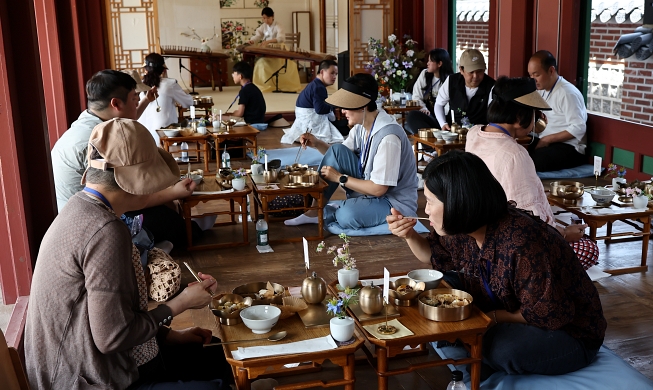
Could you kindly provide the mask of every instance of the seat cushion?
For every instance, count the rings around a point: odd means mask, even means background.
[[[555,179],[578,178],[583,178],[590,177],[594,176],[593,165],[589,164],[585,164],[574,168],[564,169],[558,171],[542,172],[537,172],[538,177],[541,179]]]

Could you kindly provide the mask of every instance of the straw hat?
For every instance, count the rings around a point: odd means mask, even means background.
[[[169,153],[157,147],[151,134],[143,125],[134,120],[115,118],[95,126],[91,134],[88,146],[88,167],[104,170],[113,169],[116,182],[123,191],[136,195],[143,195],[155,193],[173,185],[179,181],[180,173],[177,163]],[[101,158],[91,160],[94,150],[98,152]],[[83,186],[86,181],[86,171],[80,181]]]
[[[343,109],[354,110],[360,109],[364,107],[372,101],[376,101],[378,93],[377,86],[373,90],[364,88],[354,84],[345,81],[340,89],[326,99],[325,102],[333,106],[338,107]]]
[[[533,79],[529,79],[527,83],[508,87],[509,86],[504,86],[500,94],[496,92],[496,89],[493,89],[493,99],[499,99],[505,101],[512,101],[520,105],[541,110],[551,110],[551,108],[541,95],[537,91],[535,83]]]
[[[463,68],[465,72],[471,72],[482,69],[485,70],[487,68],[483,54],[479,50],[475,49],[466,49],[461,55],[459,63],[459,66]]]
[[[136,82],[136,91],[137,93],[150,91],[151,87],[144,84],[141,79],[139,73],[135,70],[123,70],[122,72],[129,74]]]

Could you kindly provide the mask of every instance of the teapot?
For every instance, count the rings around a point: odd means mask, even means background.
[[[322,278],[318,277],[316,272],[313,272],[312,275],[304,279],[302,283],[301,289],[301,293],[306,303],[311,304],[320,304],[325,298],[327,293],[326,282]]]
[[[383,308],[383,293],[380,287],[372,285],[364,287],[360,290],[359,295],[359,306],[363,312],[370,315],[379,313]]]

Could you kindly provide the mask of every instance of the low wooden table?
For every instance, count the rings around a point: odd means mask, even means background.
[[[613,239],[619,237],[642,237],[642,253],[640,266],[605,270],[604,272],[616,275],[637,272],[644,272],[648,271],[647,262],[648,246],[651,232],[651,215],[653,215],[653,209],[649,208],[643,211],[636,211],[631,207],[632,212],[614,214],[600,215],[590,214],[589,210],[601,210],[596,208],[585,208],[596,206],[596,202],[592,199],[590,194],[585,192],[581,198],[571,201],[558,197],[547,194],[547,198],[551,206],[556,206],[566,211],[574,214],[583,219],[590,229],[590,238],[594,240],[605,240],[607,243]],[[621,221],[635,228],[637,231],[612,234],[612,224],[617,221]],[[605,236],[597,236],[597,229],[607,224],[607,231]],[[624,211],[628,207],[620,207],[613,202],[609,209]],[[642,225],[640,228],[634,221],[639,221]],[[565,222],[558,220],[562,225],[567,225]]]
[[[405,116],[407,112],[420,110],[421,106],[417,105],[419,106],[408,106],[404,107],[396,106],[383,106],[383,108],[387,113],[391,115],[400,114],[401,116],[401,125],[405,124]]]
[[[197,144],[197,148],[188,149],[189,157],[189,162],[200,162],[200,154],[203,154],[204,166],[204,172],[206,173],[210,172],[209,166],[210,154],[210,147],[207,141],[210,139],[210,135],[196,133],[190,136],[185,136],[167,137],[161,130],[157,130],[160,137],[160,141],[163,149],[173,154],[181,154],[181,150],[170,152],[170,146],[174,143],[180,144],[184,142]],[[197,153],[197,157],[191,157],[189,153]],[[203,148],[199,147],[203,144]]]
[[[203,181],[195,188],[195,192],[191,196],[181,200],[186,227],[187,239],[188,245],[186,250],[196,250],[243,246],[249,245],[247,215],[247,197],[252,191],[250,182],[244,190],[222,193],[211,193],[225,190],[217,182],[214,175],[205,175]],[[230,215],[230,221],[217,223],[213,226],[233,225],[237,223],[236,216],[240,215],[242,219],[243,241],[203,245],[199,246],[193,245],[192,235],[191,218],[207,216],[209,215]],[[221,200],[228,201],[230,206],[229,210],[210,212],[199,215],[192,215],[192,208],[200,203],[215,200]],[[240,205],[240,211],[235,210],[235,202]]]
[[[213,132],[209,135],[215,139],[216,151],[216,158],[220,166],[221,154],[222,150],[218,147],[219,143],[223,142],[227,140],[242,139],[246,141],[243,147],[232,147],[226,149],[240,148],[244,149],[243,155],[247,158],[246,155],[247,143],[251,144],[253,149],[257,154],[257,137],[260,131],[249,125],[239,126],[234,127],[228,132]]]
[[[278,189],[265,189],[266,184],[253,184],[254,206],[255,215],[258,215],[259,201],[264,217],[267,222],[271,213],[292,210],[317,210],[318,214],[318,233],[316,236],[304,237],[308,240],[320,240],[324,238],[323,229],[323,204],[324,198],[323,194],[325,189],[328,185],[321,177],[318,183],[310,187],[287,188],[288,180],[287,175],[277,180]],[[278,197],[288,195],[301,195],[304,199],[304,207],[290,207],[281,209],[269,210],[268,203]],[[291,242],[301,241],[303,237],[293,237],[284,239],[270,240],[270,243]],[[313,207],[308,197],[308,194],[317,201],[317,206]],[[250,181],[254,182],[250,174]]]
[[[235,360],[231,352],[239,347],[245,347],[269,345],[274,344],[269,341],[238,343],[222,346],[227,360],[232,367],[236,383],[239,390],[251,390],[251,381],[261,376],[284,376],[304,373],[308,370],[317,371],[325,359],[343,368],[343,379],[325,381],[317,379],[305,382],[281,385],[274,387],[279,390],[302,389],[321,387],[343,386],[347,390],[354,390],[355,352],[364,342],[363,336],[356,330],[354,343],[333,350],[287,355],[263,357],[240,360]],[[223,341],[257,338],[266,338],[272,334],[284,330],[289,333],[283,340],[273,343],[276,345],[290,342],[294,342],[326,336],[330,334],[329,327],[323,327],[307,329],[297,314],[289,318],[280,320],[267,335],[255,335],[242,323],[229,326],[219,324],[217,317],[215,319],[218,335]],[[302,362],[312,362],[308,365],[302,365],[292,368],[285,367],[283,365]]]
[[[354,312],[348,309],[349,315],[353,317],[360,331],[365,337],[367,342],[375,346],[376,357],[364,344],[362,348],[371,364],[376,370],[378,377],[378,390],[388,390],[388,377],[407,373],[424,368],[452,364],[471,364],[471,390],[478,390],[480,386],[480,376],[482,344],[483,335],[492,320],[474,306],[470,317],[462,321],[440,322],[432,321],[425,318],[420,314],[417,304],[408,307],[396,306],[400,314],[398,318],[402,324],[412,331],[415,335],[393,339],[378,339],[366,331],[362,326],[383,323],[384,319],[361,321],[357,318]],[[446,340],[453,343],[457,340],[462,341],[470,351],[470,357],[458,360],[449,359],[411,364],[407,367],[398,369],[390,370],[388,364],[388,359],[398,355],[403,352],[405,346],[423,346],[427,343],[440,340]],[[328,285],[329,292],[335,295],[339,292],[336,287],[337,280]],[[380,279],[384,277],[379,275],[370,277],[361,277],[360,280],[373,279]],[[446,286],[446,282],[442,282],[442,286]]]

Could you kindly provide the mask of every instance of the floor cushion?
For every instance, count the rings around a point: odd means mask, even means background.
[[[299,147],[292,147],[290,148],[271,149],[265,150],[268,156],[268,160],[272,160],[277,159],[281,160],[281,166],[283,169],[287,165],[291,165],[294,163],[297,156]],[[308,146],[306,149],[302,151],[299,157],[299,163],[311,166],[318,166],[324,156],[319,151]],[[253,157],[250,151],[247,156]]]
[[[535,375],[509,375],[503,372],[496,372],[480,384],[480,390],[519,390],[523,389],[540,390],[550,390],[554,389],[567,390],[619,389],[640,390],[653,389],[653,382],[635,369],[606,347],[602,345],[595,360],[588,366],[582,369],[568,374],[555,376]],[[434,350],[444,359],[448,358],[459,359],[469,356],[463,347],[455,346],[448,346],[439,348],[433,343]],[[470,376],[467,372],[464,365],[454,368],[463,372],[467,388],[471,388],[470,381]],[[448,366],[453,369],[453,365]]]
[[[391,234],[387,223],[372,227],[361,229],[343,229],[337,222],[333,222],[326,225],[326,229],[333,234],[337,235],[341,233],[345,233],[349,236],[361,236],[384,235]],[[414,228],[419,233],[430,233],[429,229],[423,225],[420,221],[418,221]],[[340,200],[334,200],[329,203],[329,205],[336,205],[338,206],[344,201]]]
[[[555,179],[578,178],[583,178],[590,177],[594,176],[593,165],[589,164],[585,164],[574,168],[564,169],[558,171],[542,172],[536,172],[540,179]]]

